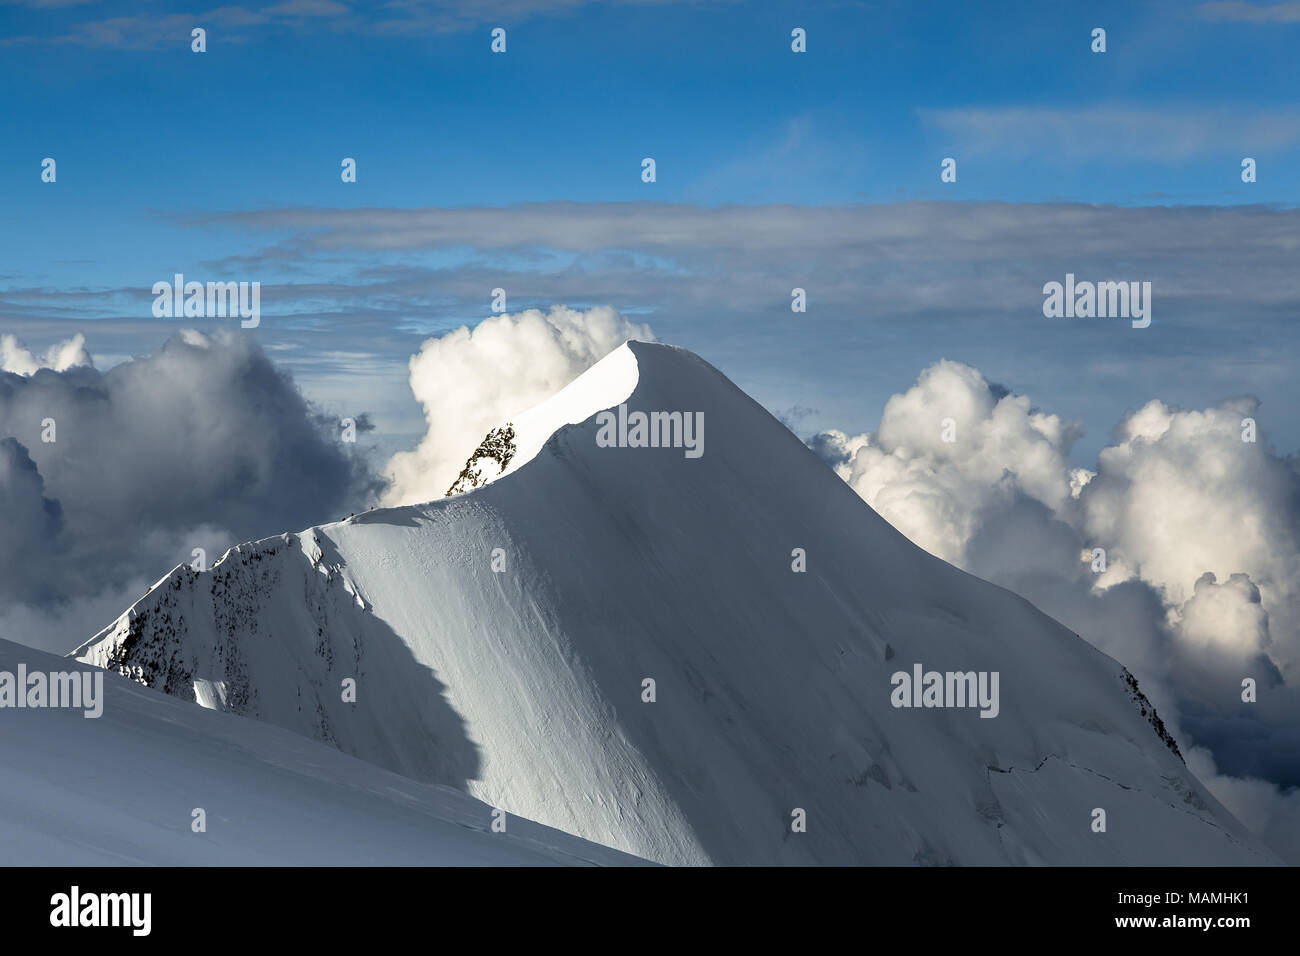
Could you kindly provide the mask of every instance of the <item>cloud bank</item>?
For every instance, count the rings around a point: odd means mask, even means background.
[[[5,515],[0,561],[0,632],[7,638],[61,651],[74,646],[108,621],[88,621],[66,613],[71,605],[155,579],[176,564],[191,562],[194,548],[204,548],[211,564],[229,545],[338,518],[375,500],[380,487],[353,446],[342,443],[340,425],[320,414],[248,336],[183,331],[173,336],[159,351],[101,372],[92,365],[81,336],[56,346],[41,360],[9,337],[0,342],[0,503]],[[60,620],[65,632],[28,633],[42,619]]]
[[[888,400],[875,433],[852,435],[829,429],[808,443],[870,505],[913,541],[940,557],[1021,594],[1134,671],[1177,734],[1201,746],[1198,764],[1215,793],[1261,833],[1300,833],[1300,674],[1300,476],[1295,461],[1274,454],[1258,431],[1246,441],[1259,403],[1251,397],[1232,398],[1204,410],[1183,410],[1155,400],[1124,416],[1092,471],[1069,466],[1069,452],[1081,430],[987,380],[973,367],[942,360],[923,371],[912,388]],[[1243,702],[1243,679],[1256,682],[1258,701]]]

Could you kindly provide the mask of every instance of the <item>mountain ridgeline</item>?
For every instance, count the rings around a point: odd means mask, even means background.
[[[1278,862],[1193,777],[1128,671],[1016,595],[962,572],[913,545],[878,515],[779,422],[704,361],[683,349],[631,342],[619,348],[551,399],[490,434],[446,499],[372,513],[239,546],[208,572],[179,567],[74,655],[172,695],[275,724],[415,780],[451,785],[492,806],[647,859],[670,864],[1246,864]],[[596,413],[625,404],[632,411],[682,410],[708,421],[708,442],[699,458],[661,447],[606,447],[597,441]]]

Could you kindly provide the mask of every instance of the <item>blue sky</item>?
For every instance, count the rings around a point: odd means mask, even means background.
[[[106,215],[261,204],[399,205],[496,204],[554,199],[627,200],[647,198],[636,175],[642,155],[655,155],[662,168],[656,199],[694,202],[877,202],[913,198],[1145,202],[1154,197],[1202,202],[1295,202],[1299,179],[1281,173],[1297,156],[1295,25],[1213,19],[1196,3],[1122,4],[583,4],[558,15],[539,2],[534,15],[492,18],[490,4],[462,30],[382,36],[333,32],[338,17],[268,18],[268,23],[226,27],[177,5],[88,3],[59,6],[0,4],[7,139],[1,169],[18,213],[44,214],[49,199],[32,175],[31,152],[64,157],[64,188]],[[1140,151],[1097,142],[1097,149],[1018,146],[1024,123],[1015,123],[996,146],[984,142],[980,113],[1035,109],[1077,119],[1082,142],[1108,129],[1106,118],[1133,112],[1166,118],[1166,143],[1144,134]],[[121,16],[149,24],[121,27],[115,41],[69,42],[80,26]],[[184,25],[155,37],[163,10],[209,30],[209,52],[193,55]],[[354,190],[337,190],[339,155],[356,155],[364,172]],[[1261,160],[1261,180],[1248,192],[1237,176],[1241,154]],[[940,186],[936,163],[951,154],[961,163],[958,184]],[[508,53],[491,55],[487,30],[499,23],[509,31]],[[809,53],[796,57],[788,48],[792,24],[808,30]],[[1090,52],[1090,30],[1107,28],[1108,52]]]
[[[954,357],[1088,427],[1078,452],[1085,463],[1123,411],[1156,395],[1195,406],[1253,389],[1273,408],[1297,399],[1281,356],[1295,346],[1286,241],[1300,189],[1300,72],[1294,68],[1300,5],[1233,3],[646,3],[556,2],[345,4],[327,0],[225,6],[0,2],[0,201],[0,323],[37,347],[84,328],[101,364],[156,347],[174,328],[149,316],[149,286],[167,277],[259,279],[266,288],[262,340],[281,349],[308,394],[328,402],[369,395],[381,435],[419,432],[419,411],[405,389],[403,365],[422,337],[483,317],[487,296],[445,291],[456,277],[508,275],[513,307],[610,304],[715,362],[774,410],[809,409],[804,427],[863,427],[932,360]],[[327,249],[275,211],[480,209],[547,202],[557,223],[573,219],[569,202],[651,220],[681,208],[743,204],[774,212],[770,231],[788,236],[784,208],[856,207],[866,223],[880,204],[907,211],[913,202],[1013,203],[1011,217],[1070,203],[1103,204],[1106,242],[1075,254],[1064,224],[1058,249],[1014,245],[990,262],[935,255],[873,272],[890,255],[867,247],[835,269],[769,243],[756,273],[799,262],[786,284],[809,287],[810,315],[796,323],[777,297],[765,308],[708,283],[733,266],[697,242],[643,244],[633,223],[619,252],[642,265],[619,271],[601,251],[527,234],[483,248],[475,234],[423,244],[402,231],[358,246],[345,223]],[[1157,329],[1144,340],[1117,328],[1046,327],[1035,302],[1041,283],[1088,270],[1157,282]],[[1132,247],[1119,223],[1134,207],[1160,219],[1155,243]],[[338,388],[312,356],[347,353],[356,387]],[[1219,299],[1176,285],[1185,270],[1239,293]],[[1264,430],[1288,451],[1300,446],[1300,426],[1279,419]],[[1249,205],[1258,211],[1222,234],[1213,207]],[[1242,243],[1254,250],[1220,283],[1210,277]],[[1189,265],[1179,246],[1186,229],[1207,236]],[[887,289],[906,280],[919,301],[904,309]],[[208,52],[190,52],[190,26],[208,29]],[[339,182],[341,157],[357,158],[358,183]],[[507,54],[491,54],[489,30],[508,30]],[[958,182],[939,182],[939,161],[957,158]],[[58,160],[58,183],[39,181],[42,157]],[[1258,182],[1240,182],[1241,157],[1258,160]],[[807,29],[808,53],[790,52],[790,29]],[[640,159],[656,158],[658,182],[641,183]],[[954,237],[941,220],[930,222],[936,250]],[[1091,29],[1107,29],[1107,53],[1091,52]],[[980,213],[969,243],[986,242]],[[1183,226],[1164,207],[1187,208]]]

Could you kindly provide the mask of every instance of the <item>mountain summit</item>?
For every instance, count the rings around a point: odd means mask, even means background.
[[[678,864],[1231,864],[1276,863],[1188,771],[1155,713],[1126,669],[1017,596],[950,566],[913,545],[871,509],[787,429],[703,360],[681,349],[630,341],[545,403],[503,424],[450,496],[427,504],[385,510],[236,547],[206,573],[180,566],[74,655],[176,696],[279,725],[416,780],[452,785],[493,806],[655,861]]]

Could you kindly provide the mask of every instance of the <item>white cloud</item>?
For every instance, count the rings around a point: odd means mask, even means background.
[[[854,451],[840,468],[842,477],[871,505],[912,540],[933,553],[961,566],[966,563],[966,546],[977,528],[982,510],[1018,490],[1060,515],[1072,503],[1069,449],[1078,434],[1077,427],[1031,409],[1027,398],[1008,394],[998,397],[977,370],[957,362],[941,361],[925,370],[910,391],[892,397],[886,405],[875,437],[842,438],[844,449]]]
[[[0,342],[6,368],[22,374],[0,374],[0,514],[4,514],[4,548],[0,550],[0,628],[25,620],[23,606],[70,622],[98,606],[85,600],[191,560],[194,547],[206,549],[210,561],[237,542],[336,519],[375,500],[378,485],[355,447],[339,441],[339,420],[326,417],[303,398],[290,377],[271,363],[252,338],[225,331],[211,337],[192,331],[178,333],[160,349],[102,372],[91,365],[80,336],[60,344],[39,359],[7,335]],[[63,651],[91,635],[83,632],[66,634]],[[19,642],[50,637],[15,632]],[[358,417],[358,430],[369,428],[364,416]]]
[[[8,334],[0,335],[0,371],[29,376],[44,367],[61,372],[77,366],[93,366],[93,360],[85,345],[84,335],[78,333],[68,340],[53,345],[42,359],[26,348],[15,336]]]
[[[1217,649],[1248,657],[1265,651],[1270,643],[1268,614],[1263,608],[1259,590],[1246,574],[1234,574],[1221,584],[1216,582],[1215,575],[1208,571],[1195,582],[1193,595],[1180,607],[1180,634],[1185,642],[1199,649]]]
[[[923,548],[986,577],[1008,565],[978,552],[983,530],[1033,501],[1077,537],[1077,559],[1097,546],[1107,551],[1107,572],[1089,581],[1098,591],[1135,578],[1162,594],[1173,622],[1190,646],[1233,651],[1247,656],[1266,650],[1282,670],[1300,663],[1300,649],[1294,639],[1300,567],[1300,538],[1296,511],[1300,482],[1291,464],[1271,453],[1264,441],[1243,442],[1243,419],[1257,415],[1257,401],[1240,397],[1203,411],[1176,410],[1156,400],[1129,414],[1116,429],[1114,443],[1100,451],[1096,472],[1071,467],[1068,453],[1079,433],[1078,426],[1032,408],[1028,397],[998,393],[975,368],[943,360],[922,372],[913,388],[888,400],[875,434],[850,438],[839,432],[818,437],[823,448],[833,448],[837,472],[876,510]],[[1269,640],[1270,623],[1287,640]],[[944,422],[950,420],[952,441],[944,441]]]
[[[410,359],[410,387],[424,408],[428,431],[415,450],[396,454],[387,466],[391,485],[384,504],[395,505],[431,500],[443,496],[489,430],[548,398],[629,338],[653,341],[649,327],[625,321],[612,307],[596,307],[584,312],[557,305],[546,314],[536,309],[486,318],[472,330],[464,326],[444,336],[425,341],[419,353]]]
[[[1257,402],[1241,397],[1202,411],[1175,410],[1155,400],[1132,414],[1117,429],[1117,442],[1100,452],[1097,475],[1080,498],[1086,504],[1084,522],[1089,536],[1120,553],[1134,574],[1160,590],[1173,607],[1191,599],[1206,571],[1227,583],[1233,574],[1245,574],[1257,586],[1275,634],[1288,637],[1271,645],[1269,653],[1293,683],[1300,681],[1300,647],[1295,639],[1300,577],[1300,542],[1297,525],[1297,474],[1288,462],[1273,455],[1263,441],[1243,442],[1243,419],[1257,416]],[[1213,642],[1221,648],[1229,644],[1244,652],[1259,643],[1253,627],[1244,626],[1220,634]]]
[[[1300,684],[1300,471],[1260,441],[1243,441],[1242,420],[1259,412],[1255,398],[1237,398],[1203,410],[1180,410],[1155,400],[1126,416],[1098,457],[1096,472],[1071,467],[1068,456],[1079,429],[988,383],[975,368],[942,360],[922,372],[914,386],[888,400],[875,434],[821,433],[808,443],[869,504],[918,545],[980,576],[1013,589],[1132,669],[1176,735],[1194,741],[1181,722],[1197,726],[1197,740],[1239,767],[1263,767],[1285,782],[1300,779],[1300,760],[1269,752],[1284,746]],[[1277,830],[1280,820],[1300,821],[1299,797],[1262,779],[1222,776],[1214,769],[1214,791],[1230,805],[1245,806],[1260,832]],[[1253,676],[1268,699],[1254,709],[1237,698],[1243,676]],[[1106,573],[1092,573],[1093,548],[1106,551]],[[952,419],[951,442],[944,441],[944,419]]]

